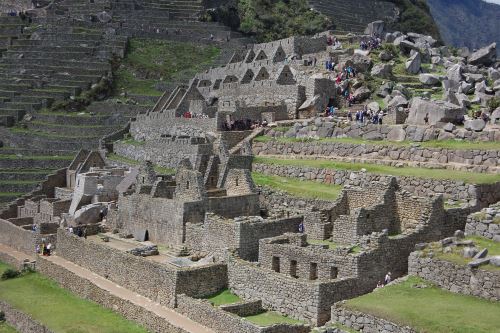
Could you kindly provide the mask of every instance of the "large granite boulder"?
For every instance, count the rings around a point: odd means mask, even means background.
[[[366,87],[360,87],[354,91],[353,96],[357,102],[362,101],[363,101],[370,97],[371,93],[371,91]]]
[[[393,76],[392,69],[392,65],[388,64],[377,64],[372,68],[371,72],[371,76],[376,77],[389,79]]]
[[[424,84],[430,86],[435,85],[440,82],[440,81],[439,77],[433,74],[420,74],[419,77],[419,81]]]
[[[407,106],[409,102],[408,101],[405,97],[401,95],[397,95],[389,102],[387,106],[390,108],[405,107]]]
[[[442,101],[432,101],[423,99],[418,97],[412,99],[410,104],[408,117],[406,121],[407,124],[424,125],[425,123],[424,119],[427,114],[429,119],[428,124],[430,125],[434,125],[438,123],[444,123],[448,122],[455,123],[461,119],[462,119],[465,114],[465,109],[457,105]]]
[[[387,140],[392,141],[398,141],[396,142],[404,141],[406,137],[406,131],[401,127],[392,127],[392,128],[388,134],[387,135]]]
[[[492,44],[478,50],[471,55],[468,59],[468,63],[474,65],[480,65],[489,66],[493,64],[496,60],[496,43],[492,43]]]
[[[405,65],[406,71],[411,74],[416,74],[420,72],[421,66],[421,57],[420,53],[416,52],[413,56],[408,59]]]
[[[380,20],[369,23],[368,25],[364,32],[366,35],[375,36],[382,36],[384,32],[385,28],[385,24],[384,21]]]
[[[486,124],[484,120],[480,119],[476,119],[472,120],[466,121],[464,125],[465,129],[472,131],[479,132],[480,132],[485,128]]]
[[[362,73],[363,73],[367,72],[372,65],[372,61],[370,57],[360,54],[354,54],[351,58],[353,67],[355,68],[357,72]]]
[[[447,73],[449,88],[450,89],[456,92],[461,83],[462,79],[463,66],[460,64],[456,64],[452,66],[447,70]]]

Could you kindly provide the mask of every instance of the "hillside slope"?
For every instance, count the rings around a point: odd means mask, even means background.
[[[470,48],[478,48],[490,43],[495,42],[500,43],[500,5],[498,5],[477,0],[428,0],[428,2],[431,12],[439,27],[441,35],[446,44],[450,44],[457,47],[461,47],[466,46]]]

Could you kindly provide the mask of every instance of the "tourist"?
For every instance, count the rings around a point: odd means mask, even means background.
[[[429,113],[426,113],[425,118],[424,116],[424,121],[425,125],[428,125],[429,119]]]
[[[41,245],[37,244],[35,249],[35,253],[38,254],[40,254],[40,246]]]
[[[381,282],[380,279],[377,284],[376,289],[382,288],[384,286]]]
[[[353,121],[352,111],[349,109],[347,115],[348,120],[351,122]]]
[[[44,242],[43,244],[42,242],[40,249],[40,253],[43,255],[45,255],[46,251]]]
[[[87,236],[87,229],[86,225],[83,229],[83,236],[86,240]]]
[[[51,255],[52,244],[50,242],[47,244],[46,251],[46,255],[49,256]]]
[[[384,285],[385,285],[389,284],[392,280],[391,279],[391,272],[388,272],[385,277],[384,280]]]
[[[302,221],[299,225],[298,229],[299,233],[304,233],[305,230],[303,222]]]
[[[381,125],[382,125],[383,115],[384,115],[382,109],[378,114],[378,124]]]
[[[69,233],[73,234],[74,232],[73,227],[69,227],[68,232],[69,230]]]

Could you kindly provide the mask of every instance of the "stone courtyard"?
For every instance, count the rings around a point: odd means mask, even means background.
[[[457,297],[470,297],[497,310],[500,298],[500,69],[495,43],[478,50],[453,49],[426,35],[391,31],[379,20],[394,15],[395,5],[385,1],[377,2],[383,16],[366,13],[353,20],[339,20],[337,30],[258,43],[219,23],[197,20],[203,11],[219,2],[187,0],[100,0],[90,1],[60,0],[8,6],[17,11],[27,9],[28,18],[0,13],[0,117],[2,209],[0,213],[0,260],[18,269],[28,266],[75,294],[111,310],[151,332],[291,333],[322,332],[425,332],[412,322],[348,306],[351,302],[399,288],[418,278],[421,284]],[[172,42],[184,41],[222,48],[214,64],[184,80],[172,81],[155,96],[121,94],[117,100],[106,91],[116,77],[116,63],[126,58],[131,38],[140,37]],[[51,328],[0,299],[0,310],[19,332],[52,332]],[[329,3],[313,0],[310,7],[330,13],[347,10],[348,2]],[[216,303],[221,294],[234,300]],[[356,8],[374,8],[363,1]]]

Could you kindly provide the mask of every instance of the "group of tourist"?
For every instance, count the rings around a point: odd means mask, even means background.
[[[360,43],[360,49],[363,50],[372,50],[377,49],[381,46],[382,42],[380,38],[378,37],[371,37],[368,41],[362,40]]]
[[[349,110],[347,116],[349,121],[351,122],[355,120],[355,122],[361,124],[361,125],[368,124],[377,124],[382,125],[383,123],[384,112],[381,110],[378,112],[370,110],[369,111],[366,105],[365,106],[362,110],[358,110],[355,114],[353,120],[353,114],[351,110]]]
[[[334,50],[342,49],[342,43],[334,36],[331,35],[327,37],[327,45],[333,49]]]
[[[51,254],[52,249],[53,245],[49,242],[48,244],[45,244],[45,242],[42,242],[42,244],[36,246],[36,253],[45,256],[50,256]]]
[[[69,233],[77,235],[78,237],[82,237],[86,239],[87,237],[87,227],[85,226],[83,227],[79,227],[75,228],[71,227],[67,228],[67,230]]]
[[[242,120],[233,120],[225,121],[222,125],[222,131],[239,131],[252,130],[257,128],[266,127],[268,126],[268,123],[266,119],[260,120],[262,121],[256,121],[258,120],[252,121],[253,120],[246,118],[248,119]]]
[[[385,276],[383,284],[381,281],[378,281],[376,288],[381,288],[387,285],[392,281],[391,272],[388,272]]]
[[[207,119],[210,117],[207,114],[203,113],[192,113],[189,111],[185,111],[182,117],[185,118],[192,118],[203,119]]]

